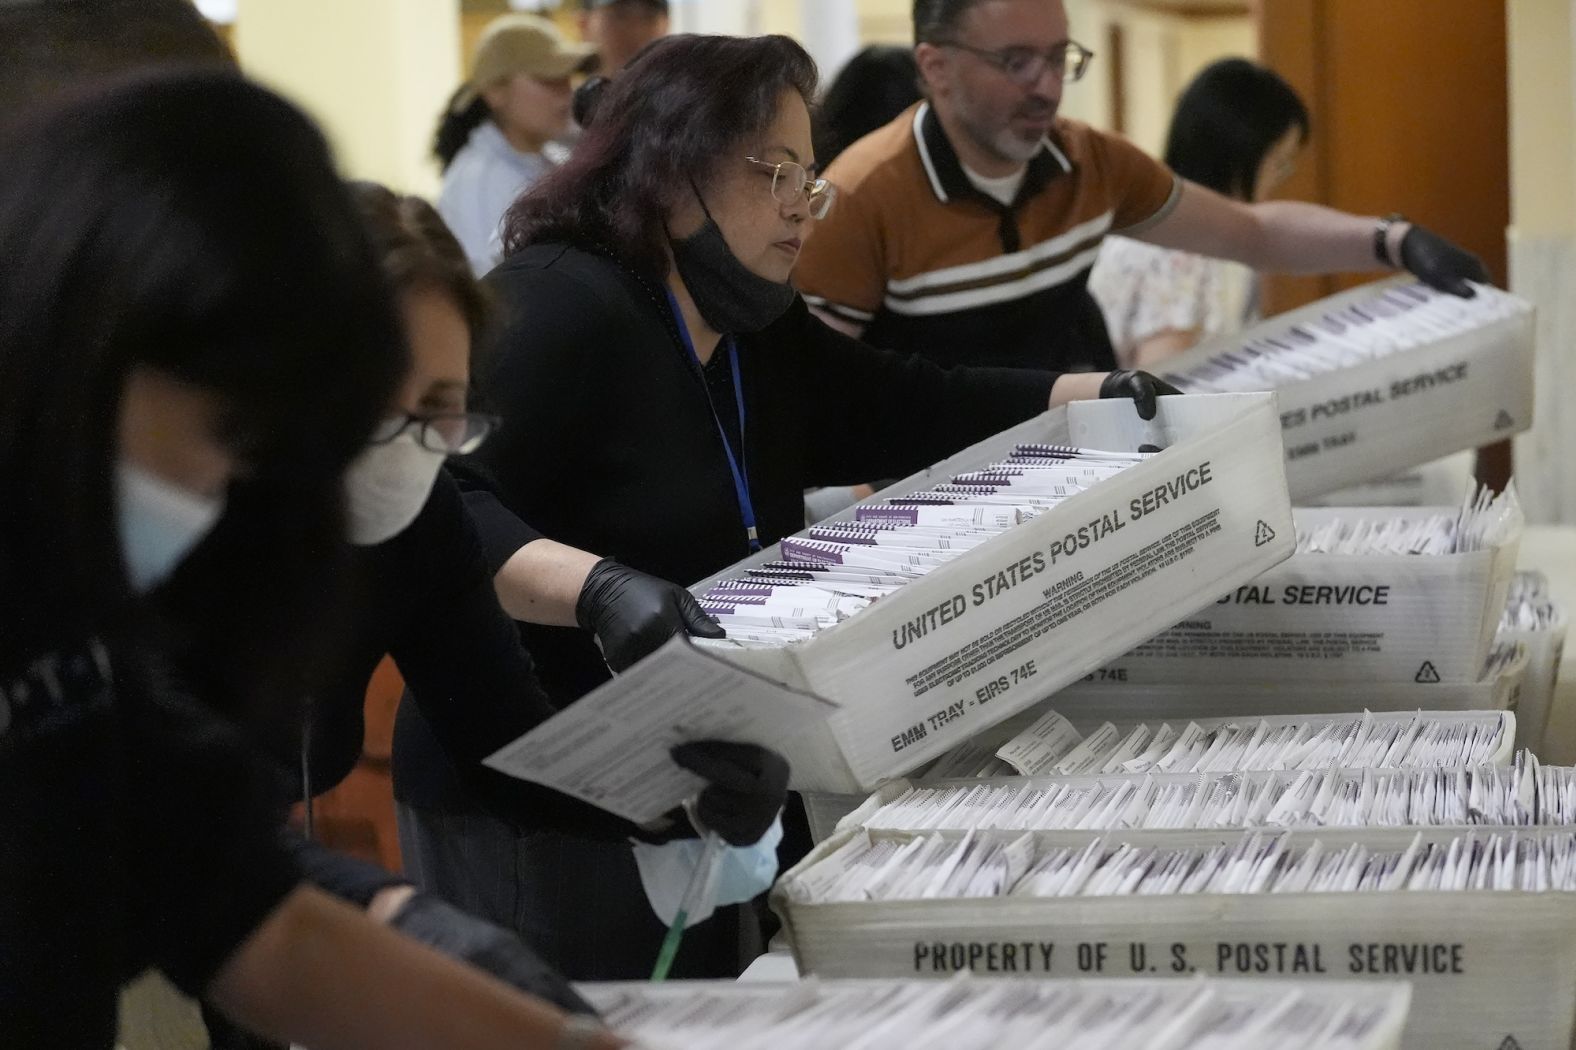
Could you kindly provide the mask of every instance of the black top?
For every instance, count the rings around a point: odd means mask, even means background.
[[[549,537],[686,585],[748,555],[745,530],[706,383],[685,352],[663,289],[601,254],[562,245],[537,245],[508,259],[487,278],[506,314],[492,372],[482,389],[504,424],[476,456],[503,504]],[[737,339],[745,408],[743,451],[761,542],[767,545],[804,527],[803,489],[905,475],[1046,409],[1053,373],[1001,369],[944,369],[922,359],[873,349],[822,324],[799,299],[769,328]],[[523,629],[547,692],[560,706],[605,681],[609,674],[589,634],[580,630],[526,625]],[[719,417],[733,412],[731,372],[719,347],[710,376]],[[519,536],[484,534],[494,565],[518,548]],[[396,761],[417,736],[396,734]]]
[[[188,994],[198,995],[222,963],[298,883],[300,876],[275,837],[283,815],[275,803],[277,786],[249,745],[218,716],[184,701],[168,681],[154,675],[144,662],[92,643],[46,657],[23,673],[0,677],[0,1043],[9,1046],[110,1047],[115,1039],[118,986],[150,967],[158,967]]]
[[[1090,269],[1086,268],[1069,281],[1038,292],[1031,296],[949,313],[926,315],[906,315],[882,308],[863,330],[862,338],[873,345],[922,354],[941,365],[986,364],[1002,367],[1036,367],[1054,354],[1068,371],[1112,371],[1118,367],[1103,313],[1087,286]],[[993,333],[989,339],[980,340],[980,333]]]
[[[508,819],[622,839],[635,831],[631,824],[589,804],[483,767],[481,761],[554,713],[511,619],[499,606],[478,534],[453,480],[441,472],[425,505],[411,526],[382,544],[354,549],[352,557],[353,604],[342,661],[313,704],[311,747],[314,793],[326,790],[346,777],[362,753],[364,698],[368,680],[384,654],[391,654],[409,688],[402,709],[419,706],[440,745],[418,766],[395,761],[395,792],[401,800],[432,806],[446,805],[459,772],[466,788]]]

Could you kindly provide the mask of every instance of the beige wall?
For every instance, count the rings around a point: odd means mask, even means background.
[[[1516,474],[1529,521],[1576,525],[1576,416],[1567,405],[1567,392],[1576,381],[1576,198],[1576,165],[1572,139],[1576,132],[1576,0],[1507,0],[1510,106],[1511,226],[1506,235],[1511,289],[1537,306],[1536,422],[1532,431],[1515,439]]]
[[[1160,155],[1176,100],[1181,90],[1202,67],[1223,56],[1255,57],[1256,34],[1253,20],[1244,8],[1222,14],[1210,12],[1199,14],[1184,7],[1167,11],[1163,4],[1136,4],[1126,0],[1065,0],[1073,37],[1095,52],[1097,57],[1085,81],[1069,89],[1063,105],[1064,113],[1103,128],[1114,128],[1112,77],[1115,68],[1110,50],[1111,28],[1119,29],[1123,42],[1124,133],[1147,151]]]
[[[1065,0],[1073,37],[1098,53],[1087,79],[1066,90],[1062,110],[1066,115],[1106,128],[1113,127],[1111,65],[1106,43],[1109,26],[1120,26],[1126,42],[1125,85],[1127,132],[1140,146],[1157,153],[1161,150],[1176,97],[1187,81],[1209,62],[1228,55],[1253,56],[1256,52],[1256,37],[1252,17],[1243,10],[1227,15],[1189,13],[1190,4],[1169,11],[1127,0]],[[905,44],[912,42],[911,0],[854,0],[862,42]],[[761,0],[763,13],[770,12],[779,25],[789,24],[786,12],[806,0]]]
[[[411,192],[434,193],[438,175],[427,154],[437,115],[461,76],[462,33],[459,0],[241,0],[232,39],[244,68],[306,107],[325,127],[348,175],[379,180]],[[1065,0],[1075,36],[1099,54],[1089,78],[1066,92],[1064,112],[1103,127],[1113,126],[1110,55],[1106,51],[1107,26],[1121,25],[1126,41],[1126,131],[1144,148],[1159,151],[1177,90],[1205,63],[1224,54],[1251,54],[1254,40],[1249,18],[1190,17],[1126,0]],[[805,41],[832,76],[843,57],[865,43],[911,43],[911,0],[673,0],[676,28],[734,32],[783,32]]]
[[[1573,159],[1573,139],[1576,135],[1572,90],[1573,4],[1570,0],[1508,0],[1507,9],[1510,55],[1512,226],[1524,235],[1576,232],[1576,163]]]
[[[459,81],[459,0],[241,0],[233,38],[243,68],[303,106],[324,126],[347,176],[379,180],[404,191],[432,194],[437,188],[437,173],[427,155],[438,112]]]

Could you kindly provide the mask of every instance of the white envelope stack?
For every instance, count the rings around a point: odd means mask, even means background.
[[[1527,651],[1527,665],[1518,708],[1518,745],[1540,751],[1544,748],[1568,626],[1567,612],[1552,598],[1546,576],[1537,572],[1517,572],[1511,583],[1504,611],[1499,623],[1497,639],[1502,644],[1516,643]]]
[[[890,800],[900,785],[932,786],[966,777],[992,787],[1033,782],[1044,776],[1162,777],[1203,773],[1243,774],[1256,771],[1340,769],[1469,768],[1481,763],[1502,764],[1511,760],[1517,721],[1509,711],[1371,712],[1348,714],[1269,715],[1247,714],[1214,718],[1194,717],[1185,709],[1179,718],[1094,721],[1092,707],[1076,723],[1060,714],[1060,694],[1041,706],[1007,720],[911,775],[911,780],[886,784],[873,796],[808,792],[805,797],[813,839],[822,841],[841,825],[863,823],[873,799]]]
[[[1126,400],[1075,401],[966,449],[809,531],[790,537],[691,589],[728,627],[728,639],[696,644],[746,670],[841,705],[822,728],[780,742],[799,789],[863,793],[934,758],[982,730],[1032,705],[1287,557],[1294,539],[1272,395],[1236,394],[1161,398],[1155,420],[1143,421]]]
[[[1277,391],[1292,495],[1300,499],[1379,478],[1454,452],[1489,444],[1531,427],[1533,411],[1533,307],[1526,301],[1488,286],[1476,286],[1473,299],[1459,299],[1402,277],[1364,286],[1268,319],[1242,333],[1209,341],[1168,363],[1164,377],[1188,392],[1271,390]]]
[[[927,777],[984,776],[1107,773],[1161,773],[1340,768],[1451,768],[1509,759],[1516,720],[1511,712],[1363,712],[1357,715],[1271,715],[1238,719],[1205,719],[1173,725],[1168,722],[1106,723],[1082,731],[1053,709],[982,757],[980,740],[965,746],[927,770]]]
[[[1198,613],[1106,665],[1095,684],[1126,685],[1189,682],[1413,682],[1425,685],[1479,681],[1501,619],[1519,548],[1524,518],[1513,488],[1494,498],[1481,491],[1459,508],[1297,510],[1298,549],[1292,557]]]
[[[842,827],[887,830],[1210,830],[1230,828],[1568,826],[1576,822],[1576,767],[1543,766],[1524,750],[1508,765],[1423,769],[1335,769],[1263,772],[1027,777],[920,785],[901,780],[885,786],[845,819]]]
[[[1160,981],[1067,980],[1030,982],[978,978],[947,981],[824,981],[785,985],[708,982],[591,984],[580,989],[613,1028],[653,1050],[733,1050],[745,1046],[771,1050],[886,1050],[895,1046],[911,1050],[1066,1050],[1073,1047],[1159,1050],[1396,1050],[1411,996],[1404,983],[1249,982],[1226,980]]]
[[[1576,1016],[1576,833],[1566,828],[1524,827],[1090,832],[974,828],[917,833],[850,828],[822,844],[780,880],[771,895],[802,973],[822,977],[944,976],[963,971],[1022,976],[1224,976],[1410,980],[1415,998],[1403,1045],[1416,1050],[1496,1050],[1503,1046],[1567,1048]]]

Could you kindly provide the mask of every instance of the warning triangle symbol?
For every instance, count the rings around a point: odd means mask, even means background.
[[[1260,519],[1257,524],[1254,540],[1256,547],[1264,546],[1272,541],[1276,538],[1276,533],[1266,521]]]
[[[1509,429],[1516,425],[1514,420],[1506,410],[1501,409],[1496,417],[1494,425],[1494,429],[1499,430]]]
[[[1428,684],[1439,683],[1441,679],[1431,661],[1424,661],[1415,677],[1414,682]]]
[[[1515,1039],[1513,1035],[1507,1035],[1499,1045],[1497,1050],[1522,1050],[1521,1044]]]

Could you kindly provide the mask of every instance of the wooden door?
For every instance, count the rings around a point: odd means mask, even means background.
[[[1292,83],[1309,107],[1314,132],[1294,178],[1277,194],[1286,198],[1313,201],[1358,214],[1382,215],[1397,210],[1480,255],[1497,284],[1507,282],[1505,232],[1510,220],[1506,7],[1502,0],[1257,0],[1260,59]],[[1371,278],[1357,275],[1310,278],[1273,277],[1265,282],[1265,313],[1284,311]],[[1509,443],[1479,460],[1481,479],[1500,486],[1509,474]]]
[[[1509,223],[1508,108],[1505,9],[1500,0],[1259,0],[1260,59],[1283,76],[1301,93],[1312,114],[1314,133],[1297,174],[1279,195],[1314,201],[1363,215],[1401,211],[1480,254],[1499,283],[1506,279],[1505,230]],[[1274,279],[1267,290],[1267,305],[1277,312],[1360,282],[1363,278]]]

